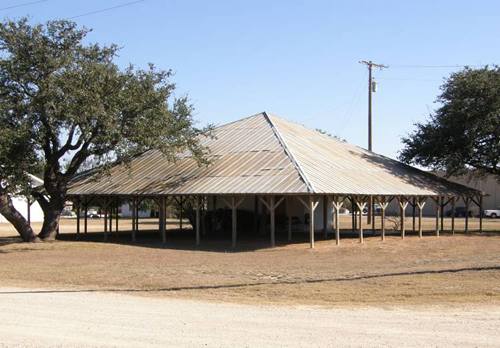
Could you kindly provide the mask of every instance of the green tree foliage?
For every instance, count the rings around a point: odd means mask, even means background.
[[[5,106],[0,104],[0,206],[0,213],[10,222],[16,227],[24,241],[35,241],[37,238],[30,226],[28,222],[15,208],[12,201],[12,196],[19,195],[30,196],[31,185],[28,173],[37,171],[37,160],[30,140],[31,128],[27,127],[23,122],[16,122],[5,117],[6,113]]]
[[[405,162],[419,165],[437,170],[445,171],[447,175],[459,175],[472,171],[478,175],[492,174],[500,178],[500,67],[495,66],[476,69],[467,68],[450,76],[441,88],[442,92],[437,101],[441,104],[428,122],[416,124],[417,130],[403,139],[404,147],[400,154],[400,159]]]
[[[109,163],[113,161],[127,161],[137,154],[150,149],[159,149],[169,158],[174,160],[179,152],[188,151],[201,162],[205,159],[206,149],[199,144],[199,136],[209,132],[209,128],[197,128],[192,117],[193,109],[186,98],[173,98],[175,85],[170,82],[172,72],[158,70],[152,65],[143,71],[132,66],[122,70],[114,63],[118,50],[115,45],[106,46],[85,43],[88,30],[77,27],[75,23],[63,20],[47,22],[43,25],[31,25],[25,18],[17,21],[6,21],[0,24],[0,100],[2,129],[4,124],[16,125],[12,142],[16,147],[21,137],[31,147],[36,158],[32,163],[41,163],[44,183],[43,191],[33,192],[44,212],[45,217],[42,229],[39,234],[40,239],[51,239],[55,237],[60,215],[65,203],[68,185],[85,163]],[[9,157],[10,163],[21,164],[16,172],[5,173],[4,181],[28,169],[27,165],[32,156],[14,155]]]

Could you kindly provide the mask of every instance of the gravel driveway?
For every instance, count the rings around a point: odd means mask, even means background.
[[[154,298],[102,292],[55,292],[47,290],[8,288],[0,288],[0,346],[86,346],[215,346],[220,347],[251,346],[255,347],[276,346],[307,347],[314,346],[403,346],[412,347],[435,346],[500,346],[500,307],[462,307],[453,309],[433,308],[416,309],[374,308],[338,308],[328,309],[317,307],[257,306],[162,298]]]

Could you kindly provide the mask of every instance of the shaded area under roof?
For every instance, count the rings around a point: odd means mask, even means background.
[[[176,162],[169,161],[158,151],[149,151],[132,160],[129,165],[119,164],[111,168],[109,175],[94,175],[90,173],[81,175],[70,184],[69,195],[224,195],[247,194],[326,194],[450,196],[479,194],[479,191],[446,180],[391,159],[338,140],[305,127],[264,112],[218,127],[214,131],[214,138],[202,137],[201,142],[210,149],[212,163],[208,166],[200,166],[189,156],[180,157]]]

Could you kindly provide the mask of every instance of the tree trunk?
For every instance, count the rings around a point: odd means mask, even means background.
[[[33,230],[26,219],[20,214],[14,206],[12,202],[11,197],[6,193],[0,193],[0,212],[15,228],[21,237],[24,242],[34,242],[39,241]]]
[[[62,182],[58,182],[57,176],[45,174],[44,177],[44,187],[47,195],[42,194],[36,190],[32,193],[40,205],[44,213],[44,219],[41,231],[38,235],[39,238],[43,240],[54,240],[56,239],[59,226],[60,217],[65,205],[66,199],[66,183]]]
[[[64,205],[59,204],[50,202],[47,207],[43,208],[44,214],[44,219],[41,231],[38,235],[39,238],[43,240],[55,240],[56,238],[59,225],[60,216],[63,209]]]

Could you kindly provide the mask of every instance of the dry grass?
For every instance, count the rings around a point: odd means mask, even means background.
[[[0,228],[0,278],[3,286],[45,287],[59,289],[125,291],[151,296],[170,296],[233,302],[336,305],[372,305],[487,304],[500,304],[500,234],[490,233],[451,236],[448,232],[437,238],[428,233],[422,240],[412,234],[404,240],[392,235],[384,243],[377,237],[367,237],[361,246],[355,237],[343,238],[339,248],[330,240],[317,241],[315,250],[309,250],[305,236],[296,236],[294,244],[279,244],[277,248],[267,249],[267,238],[242,240],[236,252],[231,251],[229,239],[204,239],[199,249],[194,248],[192,231],[171,231],[175,224],[171,221],[167,246],[160,245],[157,233],[141,233],[137,244],[129,244],[130,235],[113,236],[108,243],[102,243],[102,234],[91,233],[80,241],[73,241],[75,235],[66,233],[60,236],[67,240],[50,243],[28,244],[18,243],[11,231]],[[500,220],[486,220],[485,227],[500,230]],[[65,221],[62,226],[62,232],[72,232],[74,221]],[[97,231],[102,227],[100,222],[90,222],[90,231]],[[154,221],[144,221],[143,229],[154,228]],[[130,227],[130,221],[123,220],[120,228]],[[434,220],[426,218],[425,223],[432,228]],[[278,240],[284,240],[284,235],[278,235]]]

